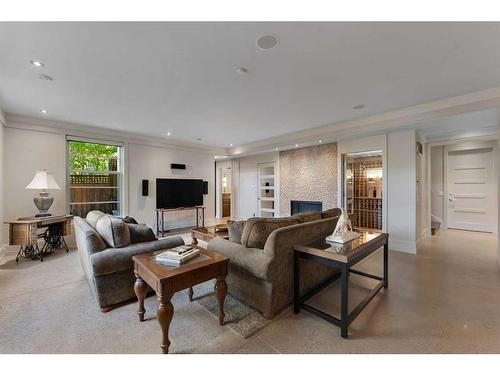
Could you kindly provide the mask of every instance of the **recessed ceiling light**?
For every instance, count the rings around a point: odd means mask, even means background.
[[[30,63],[34,66],[40,68],[45,66],[41,61],[37,60],[31,60]]]
[[[40,113],[45,114],[47,114],[48,113],[46,109],[42,109],[41,108]]]
[[[354,106],[353,109],[358,110],[362,109],[366,106],[363,104],[358,104]]]
[[[322,140],[317,141],[320,143],[322,143]]]
[[[280,150],[278,149],[280,148],[275,148],[276,151]]]
[[[237,69],[236,67],[236,72],[241,75],[244,75],[248,73],[248,70],[246,68],[242,67],[238,67]]]
[[[298,145],[298,144],[296,144],[295,146],[297,149]]]
[[[278,37],[272,34],[267,34],[259,37],[256,41],[257,47],[262,50],[269,50],[275,48],[279,41]]]
[[[172,134],[169,132],[167,132],[167,136],[170,136]]]
[[[53,81],[53,78],[51,76],[44,74],[39,74],[38,77],[43,80],[52,81]]]
[[[233,147],[233,144],[231,142],[230,147]]]

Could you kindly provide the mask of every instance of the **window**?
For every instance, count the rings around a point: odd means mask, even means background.
[[[76,140],[68,140],[68,176],[69,198],[69,210],[70,214],[82,217],[85,217],[90,210],[97,210],[117,216],[121,215],[122,169],[122,147],[117,145],[101,143],[93,143]]]

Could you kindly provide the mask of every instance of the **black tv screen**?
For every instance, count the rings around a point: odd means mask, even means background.
[[[200,205],[203,205],[203,180],[199,179],[156,179],[156,208],[169,208],[192,207]]]

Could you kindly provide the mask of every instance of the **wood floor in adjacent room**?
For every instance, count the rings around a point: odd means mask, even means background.
[[[171,353],[500,353],[500,273],[497,262],[497,241],[495,235],[467,232],[442,230],[425,243],[417,256],[396,252],[390,252],[389,289],[378,294],[351,325],[348,340],[341,339],[339,328],[304,311],[297,315],[290,312],[273,322],[249,339],[243,339],[227,326],[219,327],[216,318],[195,302],[190,303],[185,293],[178,293],[172,298],[175,310],[170,333]],[[160,353],[160,330],[155,315],[156,297],[149,297],[146,302],[146,322],[138,322],[135,302],[126,304],[106,314],[101,313],[94,301],[80,267],[77,252],[73,250],[68,254],[61,252],[48,256],[43,263],[25,260],[16,265],[14,252],[10,252],[0,262],[0,353]],[[338,313],[339,291],[335,283],[309,303],[333,313]],[[350,299],[353,305],[360,300],[372,282],[353,275]],[[376,273],[381,271],[381,254],[377,253],[356,268]]]

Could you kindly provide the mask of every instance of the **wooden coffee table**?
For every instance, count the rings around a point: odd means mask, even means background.
[[[183,265],[176,267],[165,266],[155,261],[154,256],[164,250],[133,256],[135,277],[134,289],[139,302],[138,314],[140,321],[144,321],[145,310],[144,305],[144,300],[148,290],[148,286],[156,292],[159,303],[157,310],[157,316],[163,334],[161,347],[164,354],[168,353],[170,342],[168,335],[170,325],[174,311],[171,299],[174,293],[189,288],[190,292],[190,300],[192,300],[192,287],[196,285],[212,279],[216,279],[215,289],[219,307],[219,324],[224,325],[224,302],[227,292],[226,278],[229,259],[222,255],[199,247],[200,256]]]
[[[229,237],[227,229],[222,231],[216,230],[216,226],[205,227],[195,228],[191,230],[192,242],[193,245],[197,245],[199,240],[207,242],[216,237],[221,237],[227,240]]]

